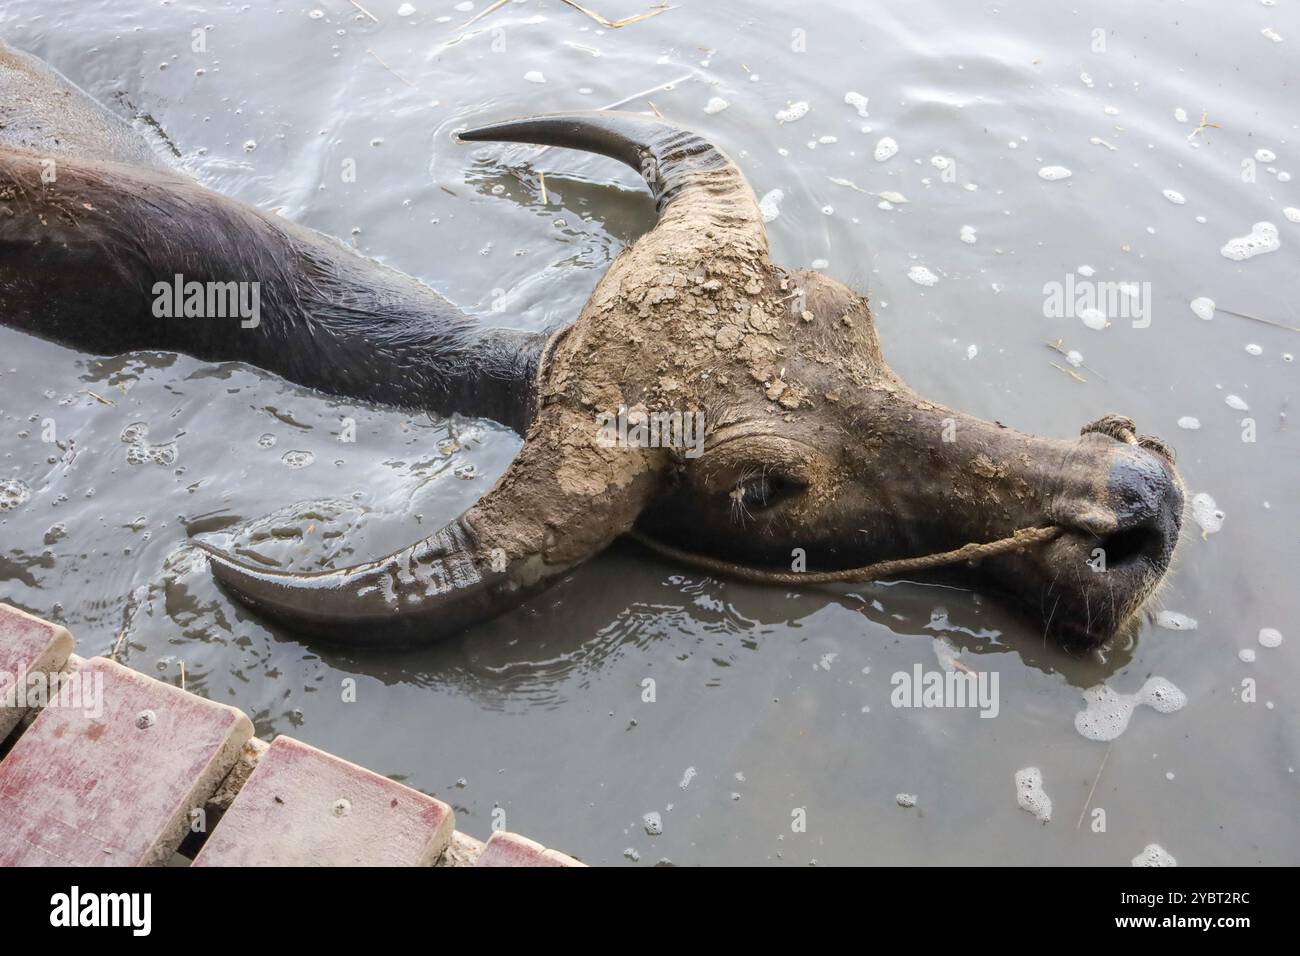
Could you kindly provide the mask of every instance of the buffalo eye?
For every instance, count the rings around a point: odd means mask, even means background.
[[[748,478],[740,482],[731,493],[732,500],[751,513],[769,508],[803,490],[804,485],[778,474],[767,473]]]

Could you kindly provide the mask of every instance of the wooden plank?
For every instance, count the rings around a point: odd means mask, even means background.
[[[193,862],[195,866],[432,866],[451,840],[455,818],[450,806],[427,795],[289,737],[279,735],[257,761],[257,765]]]
[[[79,667],[0,763],[0,865],[155,865],[167,861],[189,828],[191,809],[200,808],[230,770],[253,731],[249,719],[235,708],[208,701],[98,657]]]
[[[435,865],[439,867],[473,867],[484,846],[482,842],[460,831],[455,831],[447,848],[439,858]]]
[[[7,604],[0,603],[0,740],[4,739],[19,722],[32,705],[42,706],[49,697],[29,683],[29,676],[36,677],[48,688],[51,682],[51,676],[61,671],[73,649],[74,641],[66,628],[42,620]]]
[[[549,850],[533,840],[505,831],[497,831],[492,834],[479,854],[475,865],[481,867],[548,867],[585,866],[580,862],[558,851]]]

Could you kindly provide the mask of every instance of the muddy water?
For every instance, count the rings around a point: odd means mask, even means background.
[[[239,365],[215,366],[168,354],[90,357],[0,328],[0,596],[72,627],[86,655],[119,650],[129,665],[172,681],[247,710],[264,736],[286,731],[449,800],[464,830],[485,837],[496,821],[599,863],[1127,863],[1152,843],[1188,864],[1300,862],[1296,765],[1300,765],[1297,431],[1291,415],[1300,337],[1223,310],[1298,325],[1300,188],[1299,21],[1294,3],[1090,3],[1075,11],[1043,4],[833,3],[693,2],[614,31],[553,0],[517,1],[462,29],[487,3],[365,1],[377,24],[342,0],[300,4],[9,0],[0,10],[0,32],[137,121],[205,184],[335,235],[423,279],[486,320],[531,329],[574,315],[612,257],[653,220],[644,190],[610,162],[568,152],[460,148],[450,133],[476,119],[608,104],[676,80],[632,101],[710,134],[737,158],[778,215],[769,225],[775,258],[789,266],[815,264],[871,293],[887,357],[924,394],[974,413],[1062,437],[1103,413],[1120,410],[1176,446],[1190,495],[1209,494],[1207,534],[1191,519],[1159,607],[1198,622],[1177,630],[1145,619],[1136,634],[1095,655],[1069,657],[980,595],[903,583],[797,594],[705,578],[623,546],[582,568],[523,610],[432,649],[374,655],[326,651],[269,629],[217,591],[186,538],[224,531],[238,548],[302,569],[377,555],[444,521],[485,490],[511,458],[518,440],[490,423],[442,420],[331,400]],[[999,678],[998,713],[890,706],[895,672],[941,671],[954,660]],[[1134,282],[1129,313],[1045,315],[1045,284]],[[1262,221],[1275,226],[1281,249],[1234,261],[1220,250]],[[1152,677],[1186,695],[1180,710],[1140,703]],[[640,2],[591,3],[612,18],[641,11]],[[1219,306],[1208,321],[1189,306],[1203,296]],[[206,53],[191,51],[193,29],[205,27]],[[898,154],[873,158],[887,136]],[[1044,346],[1058,340],[1082,365]]]

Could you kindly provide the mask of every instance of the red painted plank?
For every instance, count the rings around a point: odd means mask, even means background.
[[[289,737],[279,736],[274,740],[195,859],[195,866],[430,866],[449,844],[454,827],[454,814],[449,806],[427,795]]]
[[[0,865],[151,865],[166,862],[189,828],[189,810],[201,806],[232,767],[253,730],[248,718],[236,709],[205,700],[99,657],[83,662],[0,764]]]
[[[544,848],[541,844],[517,834],[504,831],[493,832],[476,861],[478,867],[547,867],[584,866],[580,862],[562,853]]]
[[[75,643],[66,628],[42,620],[9,605],[0,603],[0,740],[6,737],[22,718],[30,706],[43,706],[48,697],[44,690],[51,685],[51,675],[58,673],[66,663]]]

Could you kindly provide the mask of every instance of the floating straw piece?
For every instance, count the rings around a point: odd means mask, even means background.
[[[618,20],[610,20],[602,15],[581,5],[573,0],[561,0],[567,5],[575,9],[608,28],[618,28],[651,18],[674,8],[666,3],[661,3],[645,12]]]

